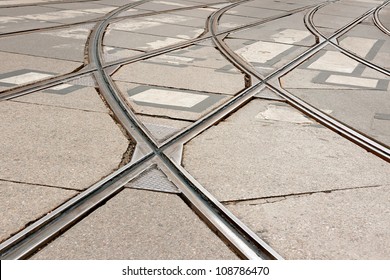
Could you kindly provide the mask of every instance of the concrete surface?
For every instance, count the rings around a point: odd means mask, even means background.
[[[354,260],[358,259],[371,260],[388,260],[390,252],[390,245],[388,235],[390,216],[389,206],[390,200],[389,185],[369,186],[365,188],[330,192],[323,192],[298,196],[281,197],[274,199],[269,199],[240,202],[236,204],[227,205],[227,208],[240,218],[253,230],[286,259],[292,259],[327,260],[331,259]]]
[[[184,148],[183,165],[201,184],[256,233],[287,259],[389,259],[389,164],[315,122],[288,105],[266,86],[264,90],[257,92],[252,100],[187,143]],[[116,118],[100,95],[101,90],[94,77],[96,71],[84,59],[88,36],[96,23],[112,10],[137,0],[104,0],[60,3],[48,0],[0,0],[0,99],[3,91],[87,67],[90,73],[50,88],[0,103],[0,158],[0,210],[4,217],[0,222],[0,239],[5,239],[97,181],[142,154],[145,143],[137,138],[138,144],[115,123]],[[137,56],[140,60],[134,63],[117,64],[106,69],[131,110],[153,137],[160,144],[189,126],[214,109],[225,104],[245,88],[244,74],[233,65],[214,44],[207,29],[209,16],[233,2],[198,0],[153,0],[122,12],[110,23],[103,37],[103,64]],[[238,257],[192,211],[177,194],[178,190],[158,169],[127,183],[125,189],[35,255],[34,259],[234,259]],[[342,122],[386,145],[390,143],[389,67],[390,63],[390,38],[375,26],[371,15],[333,42],[383,69],[382,73],[350,58],[328,44],[307,56],[284,74],[277,75],[267,82],[293,94]],[[218,23],[218,32],[264,20],[262,24],[231,31],[221,35],[227,46],[248,62],[261,75],[266,76],[279,70],[317,44],[304,22],[304,17],[320,0],[256,0],[241,3],[223,14]],[[314,14],[314,25],[326,36],[383,2],[375,0],[343,0],[328,3]],[[141,55],[201,36],[204,31],[204,40],[162,55],[146,58]],[[388,6],[378,14],[384,25],[389,27]],[[178,162],[183,151],[180,145],[174,155]]]
[[[118,127],[107,113],[95,112],[69,108],[11,101],[2,101],[0,105],[1,114],[4,121],[0,124],[2,133],[1,138],[2,148],[0,152],[2,158],[0,172],[1,180],[19,181],[81,190],[91,185],[117,168],[129,143]]]
[[[175,195],[136,190],[125,189],[107,203],[38,253],[32,259],[130,259],[172,259],[237,259],[236,255],[215,235],[205,225],[187,206],[180,198]]]
[[[300,118],[297,124],[297,111],[280,102],[270,101],[254,100],[234,115],[210,129],[184,146],[183,166],[204,186],[221,201],[232,201],[303,193],[377,185],[388,185],[390,181],[390,168],[389,164],[312,121]],[[279,115],[274,113],[279,106]]]
[[[0,220],[0,242],[8,238],[13,234],[21,230],[31,222],[43,216],[55,208],[78,193],[76,191],[21,182],[12,182],[0,179],[0,212],[3,216]]]

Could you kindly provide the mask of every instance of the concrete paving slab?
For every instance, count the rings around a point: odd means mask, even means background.
[[[5,0],[0,2],[0,7],[3,6],[20,5],[29,5],[31,4],[31,0]],[[33,3],[40,3],[53,2],[58,0],[34,0]]]
[[[280,11],[258,7],[254,5],[252,6],[238,5],[232,9],[228,10],[238,16],[248,18],[250,17],[256,19],[263,19],[280,14]],[[223,20],[223,16],[222,16],[222,22]]]
[[[367,67],[339,52],[338,52],[329,48],[326,50],[322,50],[289,73],[280,79],[283,87],[288,88],[317,88],[354,89],[358,88],[373,89],[384,91],[389,90],[389,81],[387,76],[378,72],[368,70]]]
[[[389,112],[390,104],[389,98],[390,92],[388,91],[362,90],[319,90],[301,89],[297,90],[289,89],[295,95],[316,107],[322,109],[327,109],[332,111],[331,116],[363,132],[388,145],[390,145],[390,134],[387,129],[390,125],[388,121],[383,120],[383,122],[375,121],[376,114],[380,113]]]
[[[321,14],[317,13],[319,14],[315,14],[313,21],[315,26],[325,35],[328,36],[332,34],[337,30],[342,27],[346,25],[354,20],[354,18],[349,16],[348,12],[347,14],[343,16],[337,16],[333,15]]]
[[[166,87],[180,89],[185,89],[203,92],[215,93],[219,94],[234,95],[244,88],[244,78],[242,74],[225,73],[219,72],[213,69],[198,67],[181,67],[164,64],[151,63],[147,60],[135,63],[121,67],[113,76],[114,81],[120,81],[143,84],[154,86]],[[148,72],[148,76],[144,74]]]
[[[183,1],[176,1],[171,0],[167,1],[153,1],[145,3],[139,6],[137,6],[137,8],[145,10],[158,11],[168,11],[168,10],[180,8],[192,6],[193,4],[189,2]]]
[[[206,20],[208,15],[200,18],[200,19],[192,16],[191,13],[190,14],[185,15],[185,16],[180,14],[181,12],[177,11],[179,12],[171,13],[167,13],[159,14],[151,16],[143,17],[142,20],[163,23],[168,24],[172,24],[181,26],[194,27],[198,29],[204,29]],[[190,12],[191,12],[194,10],[190,10]]]
[[[250,7],[262,8],[276,10],[283,11],[287,11],[303,7],[306,5],[312,4],[316,1],[298,1],[290,2],[292,1],[287,1],[261,0],[255,0],[245,4],[245,6]]]
[[[36,184],[56,186],[81,190],[91,185],[117,168],[128,145],[128,141],[108,114],[27,103],[5,101],[0,103],[0,109],[3,120],[0,125],[2,133],[0,137],[2,145],[0,155],[2,159],[0,169],[0,179],[7,180],[21,181]]]
[[[337,72],[346,73],[351,73],[355,70],[359,63],[359,62],[355,61],[339,52],[333,51],[326,51],[322,56],[308,66],[309,69],[313,69],[317,70]]]
[[[9,33],[22,31],[27,30],[40,29],[50,27],[57,26],[60,24],[58,23],[45,22],[41,21],[29,20],[17,17],[1,16],[0,17],[0,34],[4,34]]]
[[[117,47],[127,49],[142,51],[149,51],[165,47],[185,41],[184,39],[174,38],[167,38],[158,36],[143,34],[139,34],[130,32],[111,30],[104,36],[104,46]]]
[[[327,81],[331,74],[323,72],[296,68],[291,72],[281,78],[280,82],[283,88],[288,89],[355,89],[368,88],[355,85],[350,83],[348,79],[355,78],[360,79],[351,73],[351,75],[334,73],[333,75],[340,76],[341,78],[337,84],[328,82]],[[375,71],[370,71],[365,69],[361,75],[363,79],[367,77],[370,80],[376,80],[376,87],[370,88],[372,89],[387,90],[389,87],[386,76]]]
[[[354,260],[358,259],[367,260],[388,259],[390,254],[390,245],[388,237],[388,232],[390,217],[390,212],[388,207],[390,200],[389,190],[390,185],[323,193],[319,193],[300,196],[282,197],[278,199],[268,200],[249,201],[226,206],[280,254],[287,259],[320,259],[324,260],[335,259]]]
[[[198,44],[185,48],[168,53],[170,54],[156,56],[147,61],[183,67],[192,66],[216,69],[218,72],[241,73],[227,60],[221,54],[214,46],[209,46]],[[210,40],[207,41],[211,42]]]
[[[228,39],[224,41],[226,41],[229,47],[242,57],[243,59],[247,61],[253,66],[254,66],[259,73],[265,76],[273,72],[277,69],[288,63],[293,59],[297,57],[304,52],[308,48],[294,45],[277,43],[272,42],[258,41],[249,41],[237,39]]]
[[[8,238],[13,234],[21,230],[29,223],[39,218],[78,193],[76,191],[37,185],[33,185],[0,180],[0,211],[2,218],[0,221],[0,242]]]
[[[94,13],[76,10],[59,10],[57,9],[54,11],[42,13],[41,11],[38,13],[29,13],[25,15],[19,17],[29,20],[46,21],[51,22],[55,22],[64,24],[68,24],[82,22],[89,20],[96,19],[103,15],[99,13]]]
[[[166,117],[183,120],[194,121],[200,118],[204,115],[224,102],[231,97],[224,95],[205,92],[198,92],[187,90],[168,88],[153,86],[138,85],[130,83],[117,82],[118,87],[135,113],[156,116]]]
[[[57,9],[48,7],[32,6],[26,6],[24,7],[13,7],[5,8],[0,10],[0,15],[5,16],[18,17],[22,18],[27,15],[34,14],[55,12],[59,10]],[[2,3],[5,1],[1,1]]]
[[[198,18],[205,19],[217,9],[214,9],[209,7],[207,8],[201,8],[193,9],[189,10],[177,11],[172,12],[172,14],[178,15],[180,16]],[[199,5],[199,2],[195,2],[193,3],[198,3]]]
[[[46,90],[26,95],[13,99],[14,101],[18,101],[26,103],[46,105],[50,106],[67,108],[78,109],[88,111],[107,113],[109,112],[107,108],[102,101],[95,89],[90,87],[82,87],[70,92],[65,94],[57,93],[54,91]]]
[[[40,5],[40,6],[58,9],[76,10],[94,13],[103,13],[105,14],[117,8],[116,6],[105,5],[101,4],[95,4],[95,1],[87,1],[85,2],[81,2],[71,3],[73,2],[67,3],[57,3]]]
[[[187,40],[196,38],[204,32],[204,23],[197,27],[190,27],[184,26],[153,21],[132,19],[127,19],[114,23],[109,26],[108,33],[111,30],[132,31],[133,32],[145,34],[165,37],[172,38],[187,39]]]
[[[140,51],[138,51],[125,49],[121,48],[105,46],[104,48],[103,46],[103,58],[105,62],[110,62],[126,58],[128,58],[144,53]]]
[[[265,101],[257,99],[252,101],[229,118],[208,130],[184,146],[183,166],[209,191],[221,201],[234,201],[295,194],[378,185],[388,185],[390,181],[390,168],[389,164],[364,150],[349,141],[317,124],[296,123],[296,112],[290,115],[285,110],[293,110],[284,103],[273,101]],[[275,106],[279,106],[283,120],[258,118],[259,114],[264,114],[271,109],[275,112]]]
[[[37,75],[41,72],[45,72],[43,74],[52,75],[70,73],[82,65],[81,63],[49,58],[44,58],[33,56],[3,52],[0,52],[0,61],[3,61],[0,65],[0,79],[6,79],[11,77],[20,75],[28,73],[32,73],[37,76],[31,81],[42,79],[42,75]],[[21,84],[9,84],[9,83],[5,86],[10,87],[15,86]]]
[[[336,2],[328,3],[330,4],[324,6],[318,10],[318,16],[327,15],[339,16],[342,17],[347,16],[350,18],[355,18],[363,14],[369,10],[369,9],[366,5],[362,6],[360,5],[356,5],[357,1],[342,1],[344,0]],[[373,7],[374,2],[369,6]]]
[[[213,233],[206,226],[177,195],[126,189],[107,203],[46,247],[36,254],[33,259],[152,259],[238,259],[219,238]]]
[[[218,28],[219,31],[223,31],[228,29],[233,28],[247,24],[249,24],[254,22],[257,20],[254,18],[248,18],[234,15],[228,14],[224,14],[220,19],[219,21]]]
[[[10,52],[29,55],[74,61],[83,62],[84,60],[84,50],[87,39],[94,25],[94,24],[91,25],[79,26],[71,28],[62,29],[58,29],[51,31],[27,34],[25,34],[18,36],[14,36],[0,39],[0,50],[6,52]]]

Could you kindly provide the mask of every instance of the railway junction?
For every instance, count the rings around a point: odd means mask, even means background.
[[[254,0],[250,1],[202,0],[98,0],[94,1],[22,0],[0,0],[0,212],[0,259],[125,259],[202,259],[232,260],[244,259],[390,259],[390,1],[362,0],[321,1],[317,0]]]

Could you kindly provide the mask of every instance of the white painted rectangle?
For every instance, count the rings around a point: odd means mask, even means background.
[[[13,84],[17,85],[31,82],[47,78],[52,77],[53,75],[41,73],[31,72],[29,73],[27,73],[10,77],[6,78],[0,80],[0,82]]]
[[[327,71],[347,73],[352,73],[358,65],[359,64],[357,61],[353,60],[346,56],[341,53],[333,51],[327,51],[324,55],[319,58],[308,66],[309,69],[323,70]]]
[[[142,92],[131,96],[131,100],[132,99],[139,102],[144,102],[157,104],[161,105],[176,106],[190,108],[196,105],[204,100],[209,97],[206,95],[197,94],[182,92],[165,90],[155,89],[149,89]]]

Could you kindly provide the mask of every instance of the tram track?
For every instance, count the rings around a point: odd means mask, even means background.
[[[0,92],[0,102],[3,100],[8,100],[32,93],[65,83],[70,80],[75,79],[80,76],[90,74],[96,71],[96,68],[90,65],[86,65],[78,72],[74,72],[42,80],[31,84],[23,85]],[[118,67],[144,60],[193,45],[212,38],[212,36],[206,33],[203,37],[192,39],[165,47],[150,51],[146,53],[133,56],[134,57],[121,59],[114,61],[105,63],[102,68]],[[226,35],[230,33],[246,29],[261,24],[273,21],[308,9],[315,5],[309,5],[304,7],[296,9],[263,19],[255,21],[251,23],[218,32],[218,36]],[[175,11],[182,8],[165,11],[161,11],[153,14],[161,14],[175,10]],[[144,16],[143,15],[136,15],[125,17],[126,19],[140,16]],[[120,18],[118,16],[115,20]]]
[[[264,77],[253,67],[247,62],[232,51],[217,34],[216,27],[220,16],[230,8],[228,7],[213,14],[210,23],[210,29],[213,35],[213,40],[224,56],[237,67],[246,74],[252,76],[262,82],[280,96],[286,100],[288,104],[299,110],[308,116],[346,138],[370,152],[378,156],[388,162],[390,162],[390,149],[387,145],[383,144],[361,132],[334,118],[325,113],[280,87],[276,87],[268,82],[272,79],[277,79],[291,70],[329,44],[334,44],[332,41],[346,33],[355,26],[374,12],[375,8],[371,9],[359,17],[337,31],[329,38],[323,37],[316,29],[312,21],[313,15],[319,8],[323,7],[326,3],[321,3],[313,9],[305,19],[308,19],[307,24],[311,26],[310,30],[316,33],[317,36],[321,36],[324,40],[309,49],[283,67],[277,70],[266,77]],[[349,53],[350,57],[356,58],[354,54],[344,50]],[[365,65],[372,66],[371,63],[366,62]]]
[[[126,107],[113,86],[112,82],[101,65],[101,45],[102,35],[107,26],[111,17],[122,10],[119,9],[107,16],[106,20],[98,25],[91,36],[91,61],[97,68],[95,75],[101,91],[118,119],[136,140],[146,142],[152,151],[137,162],[126,166],[116,173],[122,174],[124,170],[133,169],[154,157],[166,171],[169,177],[176,183],[182,192],[181,196],[209,226],[231,246],[233,247],[235,252],[243,258],[256,259],[281,259],[279,255],[263,241],[236,218],[220,203],[214,198],[191,176],[187,173],[181,165],[176,163],[162,150],[174,145],[177,139],[173,139],[161,147],[164,149],[159,148],[144,128]],[[31,254],[34,250],[44,244],[88,213],[95,205],[88,207],[83,206],[86,197],[93,194],[94,198],[89,197],[88,201],[96,201],[100,203],[104,200],[96,198],[107,189],[111,189],[105,200],[122,189],[124,184],[117,187],[105,187],[99,184],[74,199],[73,204],[62,208],[61,219],[57,220],[58,214],[53,214],[50,222],[43,225],[38,221],[19,234],[0,246],[0,252],[2,252],[2,258],[24,258]],[[76,218],[73,218],[75,213],[73,210],[79,207],[87,209]],[[40,237],[42,231],[48,232],[47,238]],[[68,224],[61,221],[72,221]],[[22,236],[26,237],[21,241]],[[60,228],[58,224],[63,224]]]
[[[385,26],[383,24],[380,19],[380,18],[379,14],[381,10],[385,8],[386,6],[390,4],[390,1],[386,1],[388,2],[384,2],[384,4],[376,8],[373,17],[373,21],[376,26],[385,34],[390,36],[390,30]]]
[[[352,141],[362,140],[360,145],[366,147],[370,139],[362,139],[362,134],[355,135],[356,131],[333,119],[288,92],[269,83],[270,79],[279,78],[287,67],[264,78],[249,64],[242,60],[231,51],[219,36],[228,34],[229,31],[220,32],[216,30],[219,16],[223,14],[222,9],[212,14],[208,23],[211,35],[144,54],[125,62],[130,63],[182,48],[207,39],[213,39],[219,49],[235,66],[252,77],[254,81],[249,87],[184,130],[173,136],[162,143],[158,143],[133,113],[126,105],[106,70],[112,66],[125,65],[124,61],[102,64],[101,51],[103,35],[112,17],[129,6],[125,6],[115,10],[107,15],[95,28],[90,38],[89,53],[91,55],[89,68],[84,68],[68,77],[53,78],[48,86],[48,81],[43,81],[41,87],[50,87],[85,74],[94,74],[98,83],[100,91],[123,126],[135,139],[139,143],[145,143],[144,156],[134,163],[128,164],[80,194],[22,231],[0,244],[0,259],[21,259],[29,257],[37,250],[74,225],[122,190],[125,184],[155,163],[181,191],[180,197],[207,223],[209,227],[225,240],[240,257],[251,259],[282,259],[279,255],[254,233],[235,217],[200,184],[178,163],[170,158],[170,151],[183,144],[224,118],[250,101],[261,88],[268,87],[287,100],[288,103],[329,127]],[[296,65],[300,61],[306,59],[328,44],[330,40],[326,40],[312,48],[289,66]],[[389,160],[389,152],[381,158]],[[376,141],[370,151],[375,153]],[[241,3],[232,3],[230,8]],[[35,88],[30,90],[35,91],[40,89]]]

